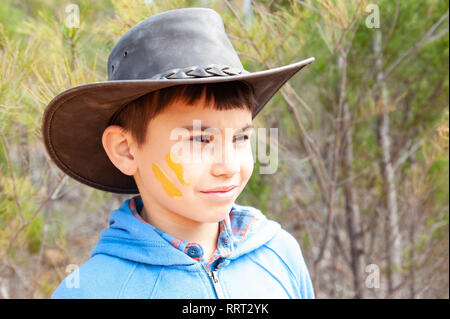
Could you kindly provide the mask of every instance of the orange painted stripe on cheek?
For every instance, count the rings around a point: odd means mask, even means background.
[[[189,181],[187,181],[183,167],[175,154],[169,152],[166,156],[166,161],[168,165],[175,173],[177,177],[181,184],[185,186],[189,186],[190,185]]]
[[[162,170],[158,164],[154,163],[152,163],[152,169],[156,178],[157,178],[163,187],[166,193],[171,197],[178,200],[182,198],[182,194],[178,188],[175,185],[167,174]]]

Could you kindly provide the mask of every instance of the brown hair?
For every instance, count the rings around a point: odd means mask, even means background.
[[[243,108],[253,112],[256,106],[253,88],[245,83],[240,81],[229,81],[231,82],[209,83],[205,83],[173,86],[152,92],[130,102],[117,113],[109,125],[117,125],[130,132],[140,148],[145,142],[148,123],[168,106],[175,101],[182,101],[191,106],[195,106],[197,101],[201,99],[205,89],[206,91],[206,103],[208,106],[213,99],[213,108],[217,110],[242,109]]]

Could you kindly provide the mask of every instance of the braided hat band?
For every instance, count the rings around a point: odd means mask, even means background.
[[[179,79],[194,78],[199,78],[217,76],[229,76],[246,74],[251,73],[243,69],[239,69],[234,67],[216,64],[211,64],[207,66],[191,66],[184,68],[175,68],[162,73],[160,73],[152,77],[151,80]]]

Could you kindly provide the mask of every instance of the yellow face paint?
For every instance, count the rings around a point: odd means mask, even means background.
[[[173,198],[179,200],[182,198],[182,194],[178,188],[175,185],[168,175],[162,170],[158,164],[154,163],[152,163],[152,169],[155,175],[155,176],[159,181],[163,187],[166,193]]]
[[[166,156],[166,161],[168,165],[175,173],[179,180],[181,184],[185,186],[189,186],[190,185],[189,181],[187,181],[183,167],[177,157],[174,153],[169,152]]]

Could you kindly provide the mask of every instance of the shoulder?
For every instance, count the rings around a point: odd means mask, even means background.
[[[296,271],[303,262],[303,255],[300,246],[295,237],[288,232],[284,228],[279,228],[279,229],[269,242],[268,240],[264,245],[264,247],[270,250],[274,254],[278,256],[293,275],[297,277]]]
[[[271,250],[273,254],[277,255],[278,257],[283,263],[297,283],[299,288],[301,298],[314,298],[314,293],[312,284],[308,269],[300,245],[295,237],[284,229],[281,227],[274,237],[264,245],[267,249]]]
[[[53,299],[76,299],[99,298],[119,298],[124,287],[127,281],[136,268],[137,264],[126,260],[115,257],[102,254],[99,254],[92,257],[85,263],[79,267],[72,265],[66,269],[70,272],[60,284],[50,297]]]
[[[301,248],[296,238],[291,234],[283,228],[280,228],[272,239],[264,245],[272,249],[284,259],[289,260],[294,260],[301,256],[302,258],[302,253]]]

